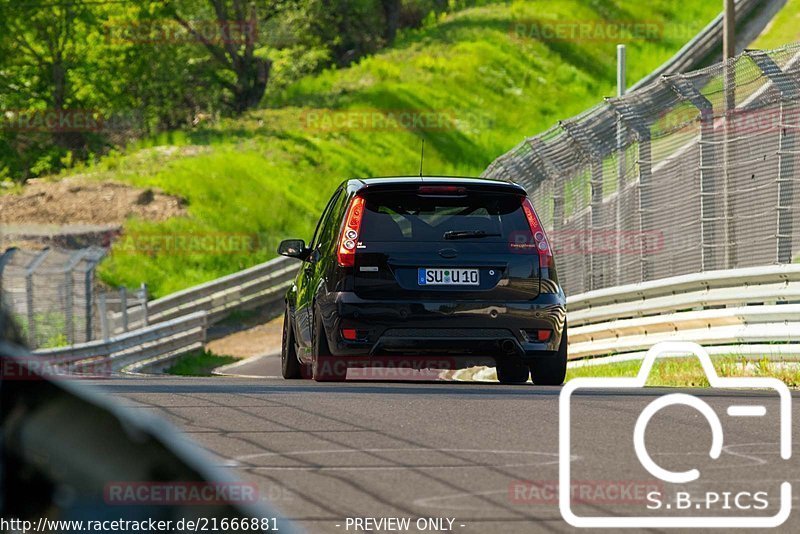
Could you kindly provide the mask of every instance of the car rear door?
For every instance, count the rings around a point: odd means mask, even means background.
[[[537,248],[518,244],[530,241],[531,230],[521,206],[522,194],[504,189],[496,191],[486,187],[418,185],[358,193],[366,199],[354,267],[354,292],[363,298],[484,300],[495,301],[531,300],[539,295],[540,271]]]
[[[308,259],[303,263],[297,285],[297,305],[295,313],[295,331],[298,336],[299,345],[306,351],[311,349],[313,322],[312,307],[323,271],[329,263],[332,246],[331,242],[334,238],[335,231],[338,227],[338,220],[334,219],[344,194],[341,188],[333,194],[321,216],[309,246],[311,253]]]

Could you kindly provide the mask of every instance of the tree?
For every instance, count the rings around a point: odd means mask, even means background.
[[[195,1],[189,9],[174,2],[167,3],[167,9],[172,18],[202,45],[222,70],[232,74],[232,79],[224,75],[216,75],[216,81],[228,90],[232,97],[230,106],[237,114],[258,105],[266,90],[273,62],[269,58],[261,57],[255,52],[258,46],[258,28],[272,18],[278,15],[282,6],[282,2],[258,2],[254,0],[202,0],[212,12],[219,32],[214,36],[200,27],[209,23],[209,19],[194,19],[190,18],[207,10]]]
[[[94,22],[94,13],[90,2],[81,0],[45,3],[28,0],[0,0],[0,105],[4,113],[0,143],[0,174],[8,173],[17,179],[56,170],[66,161],[86,153],[88,130],[74,125],[77,120],[85,121],[90,113],[76,119],[82,110],[92,110],[90,93],[81,93],[81,84],[88,71],[88,35]]]
[[[384,32],[384,37],[388,45],[389,44],[393,43],[400,24],[400,17],[402,5],[402,0],[381,0],[381,5],[383,12],[385,21]]]

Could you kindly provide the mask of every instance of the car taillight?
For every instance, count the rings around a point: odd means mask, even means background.
[[[526,197],[522,197],[522,208],[524,212],[530,228],[532,237],[539,256],[540,267],[545,267],[549,268],[554,266],[554,262],[552,250],[544,230],[530,200]]]
[[[355,195],[351,201],[348,209],[344,227],[339,238],[339,245],[337,255],[338,264],[343,267],[350,267],[354,266],[355,252],[356,251],[364,207],[364,198]]]

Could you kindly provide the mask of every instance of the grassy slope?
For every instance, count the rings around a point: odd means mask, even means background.
[[[767,26],[760,36],[750,45],[750,48],[761,49],[766,50],[776,48],[791,42],[800,41],[800,0],[788,0],[784,6],[776,16]]]
[[[629,84],[663,62],[720,10],[716,3],[698,2],[691,6],[679,0],[557,1],[541,0],[492,5],[463,11],[420,30],[401,35],[393,49],[363,60],[352,68],[328,71],[298,82],[279,95],[272,95],[266,109],[189,132],[173,132],[129,148],[124,155],[111,155],[85,172],[97,179],[120,180],[142,186],[155,186],[188,199],[191,218],[157,224],[129,221],[126,231],[175,233],[236,232],[256,233],[263,237],[257,250],[236,254],[114,254],[102,264],[102,277],[111,284],[133,286],[147,280],[154,295],[162,295],[271,258],[278,240],[292,236],[309,238],[317,215],[334,186],[345,177],[414,173],[418,167],[419,138],[426,139],[426,173],[478,175],[488,163],[524,138],[544,130],[558,120],[575,115],[615,91],[615,41],[543,41],[511,35],[512,23],[533,20],[589,21],[595,20],[664,22],[663,31],[657,40],[628,40]],[[322,132],[304,127],[301,118],[309,109],[414,109],[435,110],[455,116],[455,127],[440,131],[348,131]]]

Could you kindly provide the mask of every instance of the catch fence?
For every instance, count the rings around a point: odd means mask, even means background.
[[[554,244],[562,285],[569,294],[699,272],[788,263],[800,259],[800,210],[796,191],[800,170],[795,162],[800,150],[797,139],[800,122],[800,43],[769,51],[749,50],[725,62],[701,70],[664,77],[622,97],[610,98],[579,116],[562,121],[544,133],[527,139],[491,164],[483,176],[517,182],[527,188]]]

